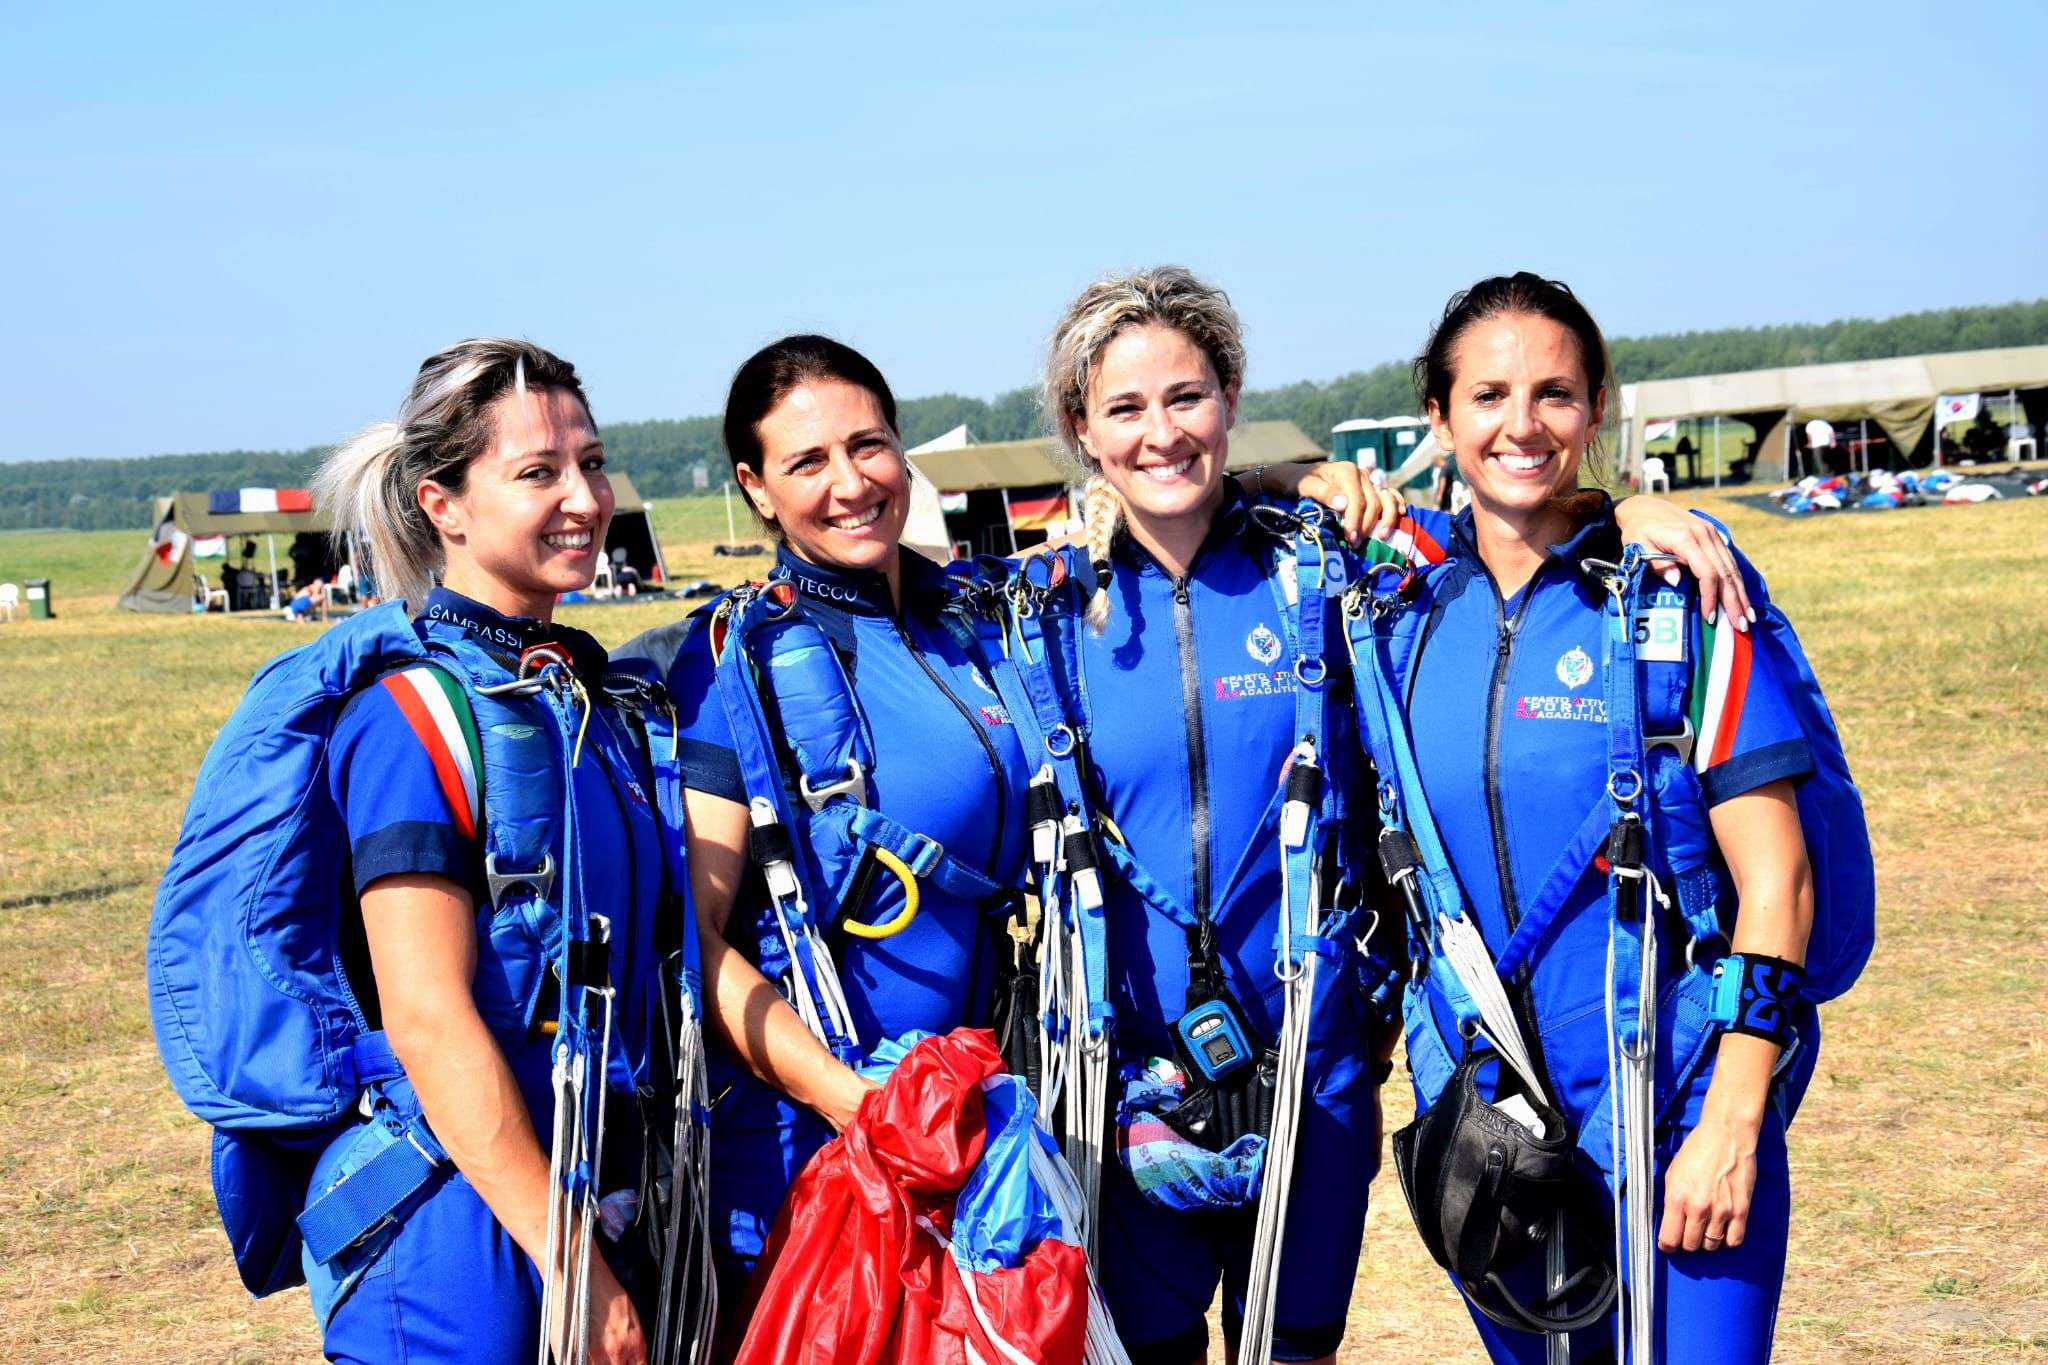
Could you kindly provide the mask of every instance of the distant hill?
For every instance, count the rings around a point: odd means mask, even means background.
[[[2048,343],[2048,299],[1940,310],[1891,317],[1613,339],[1610,348],[1621,381],[2008,346]],[[169,491],[302,484],[326,448],[290,452],[237,451],[110,460],[66,460],[0,464],[0,529],[47,527],[98,529],[147,525],[152,497]],[[1406,361],[1392,361],[1365,371],[1245,393],[1241,408],[1246,419],[1288,419],[1319,440],[1344,419],[1411,412],[1415,407]],[[602,432],[610,452],[647,497],[673,497],[693,491],[693,469],[705,468],[714,487],[727,469],[714,416],[681,419],[606,424]],[[898,409],[905,444],[916,444],[964,422],[985,442],[1026,438],[1040,432],[1034,389],[1020,387],[987,400],[950,394],[903,400]]]

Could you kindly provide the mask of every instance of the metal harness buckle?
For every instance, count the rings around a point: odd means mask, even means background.
[[[812,813],[817,813],[830,801],[841,796],[849,796],[858,805],[865,807],[867,803],[864,769],[858,760],[849,757],[845,760],[846,776],[815,788],[807,775],[799,775],[799,791]]]
[[[545,900],[551,896],[557,868],[550,852],[544,852],[540,869],[527,871],[501,871],[498,865],[497,853],[486,853],[485,870],[488,891],[494,908],[503,904],[507,890],[516,885],[524,884],[530,886],[538,899]]]

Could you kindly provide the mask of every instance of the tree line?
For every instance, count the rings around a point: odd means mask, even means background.
[[[1846,319],[1827,323],[1727,329],[1613,339],[1612,357],[1620,382],[2048,342],[2048,298],[2029,302],[1936,310],[1881,319]],[[120,459],[76,459],[0,464],[0,529],[58,526],[86,530],[147,526],[154,496],[180,490],[303,485],[327,447],[296,451],[236,451]],[[603,424],[602,433],[610,455],[647,497],[678,497],[695,491],[698,469],[712,488],[723,482],[727,468],[716,416]],[[1414,413],[1417,408],[1405,360],[1322,380],[1245,392],[1240,409],[1247,420],[1287,419],[1320,441],[1339,421]],[[906,445],[916,445],[965,422],[979,441],[1026,439],[1043,433],[1035,388],[1016,388],[986,400],[949,393],[900,401],[899,422]]]

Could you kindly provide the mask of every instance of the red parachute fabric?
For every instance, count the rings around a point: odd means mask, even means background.
[[[990,1365],[1009,1360],[978,1321],[966,1282],[947,1247],[918,1220],[949,1234],[956,1195],[982,1157],[985,1132],[980,1082],[1004,1069],[991,1032],[963,1029],[917,1042],[880,1091],[867,1096],[849,1130],[820,1150],[793,1182],[742,1308],[747,1333],[735,1359],[741,1365],[967,1365],[969,1349]],[[1001,1339],[1029,1360],[1058,1364],[1083,1358],[1089,1301],[1082,1249],[1049,1237],[1028,1250],[1017,1266],[970,1273],[973,1297]]]

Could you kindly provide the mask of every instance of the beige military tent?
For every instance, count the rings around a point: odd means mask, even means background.
[[[1622,387],[1627,446],[1625,469],[1632,474],[1641,468],[1648,423],[1676,418],[1726,416],[1741,418],[1755,428],[1757,465],[1773,478],[1784,474],[1793,423],[1819,418],[1838,425],[1866,419],[1879,427],[1898,450],[1912,452],[1927,435],[1939,396],[2048,388],[2048,345],[1957,352],[1646,381]]]

